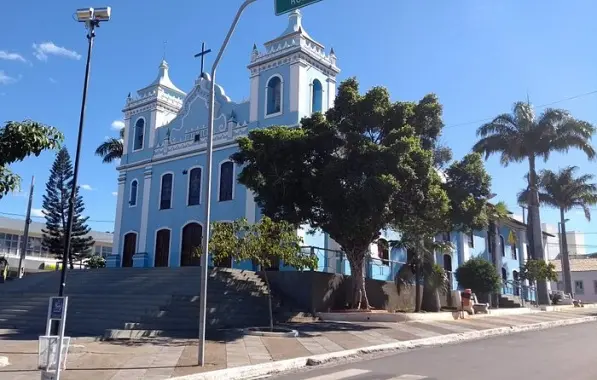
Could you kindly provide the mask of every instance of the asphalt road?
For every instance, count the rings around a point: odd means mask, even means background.
[[[364,360],[347,363],[331,367],[324,367],[273,377],[276,380],[447,380],[477,379],[490,380],[518,379],[531,380],[597,380],[597,323],[585,323],[570,326],[504,336],[433,348],[422,349],[379,357],[369,357]]]

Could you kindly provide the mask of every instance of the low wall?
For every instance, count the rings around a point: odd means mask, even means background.
[[[293,271],[276,272],[268,270],[267,274],[273,291],[283,303],[285,299],[312,313],[346,309],[351,306],[352,281],[351,277],[338,274],[325,273],[312,271],[305,272]],[[403,289],[398,293],[396,286],[393,282],[366,279],[366,288],[370,305],[375,309],[396,310],[403,310],[408,311],[414,309],[415,291],[414,287]]]

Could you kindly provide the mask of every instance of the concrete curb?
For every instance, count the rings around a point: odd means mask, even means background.
[[[380,352],[401,351],[424,347],[438,346],[490,337],[557,327],[597,321],[597,315],[579,318],[542,322],[518,326],[506,326],[492,329],[451,334],[414,340],[391,343],[335,352],[331,353],[259,364],[255,365],[231,368],[173,378],[177,380],[216,380],[220,379],[235,380],[254,378],[298,369],[308,366],[315,366],[329,363],[338,360],[356,357],[367,354]]]

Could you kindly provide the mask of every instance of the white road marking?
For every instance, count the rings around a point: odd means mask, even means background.
[[[4,367],[9,365],[10,364],[8,358],[9,357],[0,356],[0,367]]]
[[[309,378],[303,380],[341,380],[371,372],[371,371],[367,370],[357,369],[350,369],[346,370],[327,375],[325,375]]]
[[[424,380],[429,378],[426,376],[405,374],[391,379],[389,380]]]

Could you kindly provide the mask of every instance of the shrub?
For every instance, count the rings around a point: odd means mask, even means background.
[[[501,284],[501,279],[496,270],[495,266],[490,262],[480,257],[470,259],[456,269],[455,275],[460,287],[465,288],[470,288],[473,292],[481,294],[491,293],[499,291]]]
[[[93,256],[88,259],[87,263],[87,267],[91,269],[104,268],[106,265],[105,259],[103,257],[99,256]]]

